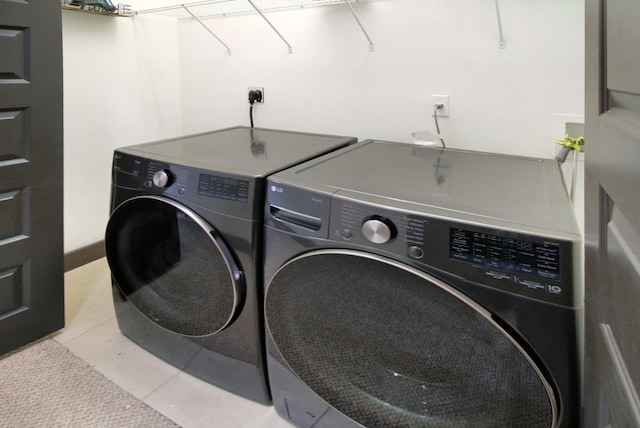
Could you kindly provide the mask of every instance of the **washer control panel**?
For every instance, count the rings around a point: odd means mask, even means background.
[[[369,248],[378,252],[386,253],[453,274],[473,282],[538,299],[565,305],[573,304],[573,242],[541,236],[528,235],[510,230],[495,229],[480,225],[470,224],[367,204],[352,200],[334,197],[332,203],[329,236],[331,240]]]
[[[414,259],[420,259],[424,256],[425,234],[425,229],[430,219],[425,217],[397,211],[386,210],[376,206],[370,206],[349,200],[334,198],[332,202],[331,233],[330,238],[340,240],[348,241],[359,244],[372,245],[389,250],[400,255],[408,256]]]

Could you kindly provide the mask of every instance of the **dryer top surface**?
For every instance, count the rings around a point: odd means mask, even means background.
[[[555,160],[436,148],[397,143],[368,140],[328,155],[300,165],[273,176],[272,181],[285,180],[306,187],[374,203],[382,201],[391,208],[399,208],[408,206],[428,214],[432,207],[447,211],[452,217],[461,213],[571,233],[579,234],[571,203],[566,192],[559,166]]]
[[[118,151],[156,160],[193,167],[257,177],[262,177],[354,142],[355,138],[257,128],[236,127],[120,148]]]

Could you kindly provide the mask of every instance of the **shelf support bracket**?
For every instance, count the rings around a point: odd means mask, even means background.
[[[275,27],[266,17],[262,11],[254,4],[252,0],[247,0],[248,2],[255,10],[265,21],[288,47],[288,53],[291,54],[292,52],[292,47],[282,35]]]
[[[499,0],[495,0],[495,4],[497,16],[497,20],[499,36],[499,41],[498,45],[499,49],[506,49],[506,42],[504,38],[501,19],[500,9],[499,4]]]
[[[203,22],[190,11],[184,3],[180,6],[196,21],[212,35],[218,42],[224,46],[227,50],[228,55],[231,55],[231,51],[229,47],[217,36],[213,32],[210,28],[206,26]]]
[[[347,5],[356,21],[369,43],[369,51],[373,52],[375,49],[374,45],[372,41],[364,27],[358,17],[353,8],[349,2],[349,0],[344,0],[344,3]]]

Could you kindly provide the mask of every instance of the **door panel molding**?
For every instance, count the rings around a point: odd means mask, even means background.
[[[3,223],[0,227],[0,317],[0,354],[10,351],[64,327],[63,222],[63,119],[62,28],[61,9],[58,3],[49,1],[0,0],[0,213]]]
[[[613,427],[620,426],[640,426],[640,399],[629,374],[628,367],[623,357],[612,329],[610,325],[602,323],[600,327],[601,336],[608,352],[605,369],[610,375],[604,377],[605,386],[604,389],[605,393],[603,397],[613,405],[606,406],[618,410],[613,412],[608,412],[612,420],[610,421]],[[632,421],[636,422],[633,425],[628,423]],[[611,382],[614,378],[617,382]]]

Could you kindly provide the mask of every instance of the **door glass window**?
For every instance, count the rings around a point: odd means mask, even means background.
[[[142,197],[129,200],[118,207],[110,217],[105,240],[108,260],[115,283],[126,298],[151,321],[176,333],[191,336],[204,336],[220,331],[230,322],[238,306],[242,290],[237,269],[223,243],[202,219],[174,202],[155,197]]]
[[[278,355],[305,384],[336,409],[365,427],[471,426],[476,427],[552,427],[557,416],[552,389],[532,362],[501,328],[488,319],[475,307],[452,293],[434,279],[379,258],[358,256],[355,252],[339,254],[325,252],[297,258],[275,274],[267,289],[265,310],[269,334],[276,346]]]

